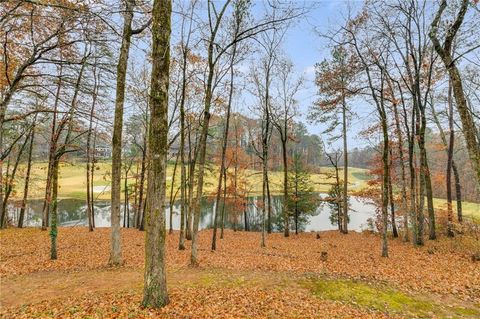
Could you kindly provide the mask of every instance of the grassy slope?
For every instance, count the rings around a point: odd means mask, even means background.
[[[62,163],[60,170],[60,185],[59,196],[63,198],[85,198],[86,179],[84,163]],[[47,163],[43,162],[38,162],[33,165],[31,179],[30,198],[43,198],[43,193],[47,170]],[[94,182],[94,186],[103,186],[110,185],[111,177],[111,164],[107,162],[101,162],[96,164],[96,168]],[[350,168],[349,175],[352,190],[359,190],[364,184],[365,170],[357,168]],[[248,177],[248,184],[253,187],[249,190],[251,194],[258,194],[261,192],[262,178],[260,173],[249,169],[246,173]],[[327,192],[333,179],[328,179],[322,174],[313,174],[311,178],[314,183],[315,191],[322,192]],[[279,171],[269,173],[272,193],[276,194],[280,194],[283,186],[283,173]],[[218,172],[217,168],[215,167],[207,171],[205,182],[205,192],[211,192],[216,188]],[[23,187],[23,168],[21,166],[15,187],[16,191],[15,198],[21,198]],[[170,185],[173,173],[174,165],[168,165],[167,176],[167,184]],[[133,166],[129,174],[129,184],[134,184],[134,175],[136,171],[136,166]],[[109,199],[110,193],[106,192],[99,196],[99,199]],[[179,185],[179,180],[180,168],[178,166],[175,185]],[[322,173],[332,172],[332,168],[321,168]]]
[[[60,186],[59,195],[63,198],[75,198],[84,199],[86,186],[85,163],[62,163],[60,171]],[[43,162],[35,162],[32,168],[32,172],[30,192],[30,198],[42,198],[44,193],[44,187],[47,169],[47,163]],[[110,184],[111,178],[110,172],[111,166],[110,162],[101,162],[96,164],[96,171],[94,181],[94,186],[105,186]],[[321,167],[321,174],[312,174],[311,179],[314,184],[315,191],[320,192],[328,192],[333,179],[327,179],[324,173],[332,173],[333,169],[329,167]],[[349,172],[350,190],[354,191],[359,190],[364,187],[368,177],[365,169],[357,168],[349,168]],[[251,187],[250,194],[261,194],[262,177],[259,171],[247,170],[248,183]],[[207,170],[205,181],[205,193],[211,193],[216,188],[218,172],[217,167]],[[271,185],[271,190],[273,194],[281,194],[283,185],[283,173],[279,171],[269,173]],[[463,202],[465,216],[471,216],[477,220],[480,220],[480,203],[475,203]],[[13,197],[19,200],[22,195],[24,167],[20,167]],[[167,176],[167,183],[170,188],[174,165],[168,165]],[[94,196],[107,201],[110,197],[109,191],[100,194],[96,192]],[[444,199],[435,199],[434,203],[436,207],[444,207],[446,202]],[[133,166],[130,173],[129,184],[133,184],[134,180],[133,176],[137,166]],[[177,168],[176,185],[179,183],[180,168]]]
[[[462,202],[462,206],[463,210],[465,216],[467,216],[471,218],[475,221],[479,223],[480,223],[480,203],[466,202]],[[434,206],[437,208],[447,209],[447,203],[446,199],[434,198]],[[454,210],[454,214],[456,214],[456,205],[454,201],[453,206]]]

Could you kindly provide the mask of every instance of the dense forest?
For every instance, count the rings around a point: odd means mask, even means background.
[[[480,100],[480,4],[475,0],[310,1],[190,0],[58,0],[46,1],[8,0],[0,3],[0,269],[1,283],[0,312],[4,318],[58,317],[173,318],[394,318],[478,318],[480,314]],[[307,68],[303,67],[313,53],[314,61]]]

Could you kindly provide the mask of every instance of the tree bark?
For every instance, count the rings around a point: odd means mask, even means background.
[[[12,172],[10,176],[8,176],[8,164],[7,167],[7,179],[6,177],[7,183],[5,189],[5,193],[3,197],[3,202],[0,203],[2,207],[2,213],[0,219],[0,228],[5,228],[7,220],[7,206],[9,198],[13,189],[15,178],[19,163],[21,159],[22,155],[29,140],[29,138],[32,133],[31,129],[33,129],[33,126],[25,137],[24,141],[20,147],[12,169]],[[12,155],[10,152],[10,156]]]
[[[452,196],[452,189],[451,180],[453,159],[454,145],[454,137],[453,113],[452,92],[451,87],[449,84],[448,97],[448,116],[449,128],[450,132],[449,134],[448,153],[446,178],[447,200],[447,237],[454,237],[453,227],[452,229],[453,219]]]
[[[221,194],[223,177],[226,172],[225,161],[228,139],[230,118],[231,110],[234,88],[234,67],[236,55],[236,45],[234,44],[232,48],[232,52],[230,66],[230,81],[229,94],[226,113],[226,119],[224,132],[222,146],[221,160],[219,176],[218,181],[217,191],[215,200],[214,223],[211,250],[216,250],[216,246],[217,226],[219,217],[219,206]],[[235,31],[235,36],[239,30],[239,26],[237,23]],[[222,187],[226,188],[226,184]]]
[[[459,223],[463,222],[462,201],[462,197],[460,179],[456,164],[454,160],[452,158],[452,167],[454,175],[455,185],[456,196],[457,212],[457,218]]]
[[[123,13],[124,19],[122,39],[119,58],[117,66],[116,94],[115,105],[113,134],[112,135],[112,172],[111,195],[111,242],[109,264],[113,266],[122,264],[121,238],[120,229],[120,224],[121,180],[122,154],[122,140],[124,101],[125,95],[125,85],[128,62],[130,45],[132,33],[132,22],[134,14],[135,0],[125,0],[125,9]]]
[[[94,198],[94,187],[95,165],[96,159],[95,155],[96,143],[97,133],[97,129],[98,123],[96,123],[94,131],[93,143],[93,147],[92,149],[94,150],[91,155],[91,165],[90,169],[91,173],[90,174],[91,178],[90,183],[90,190],[89,188],[91,201],[90,203],[91,221],[93,230],[95,227],[95,219]]]
[[[343,210],[343,220],[342,233],[348,234],[348,156],[347,133],[347,124],[346,113],[347,109],[346,105],[344,89],[342,89],[342,125],[343,145],[344,167],[343,192],[343,197],[342,195],[343,202],[342,206]]]
[[[192,206],[193,214],[193,225],[192,240],[190,265],[196,267],[199,265],[198,260],[198,232],[202,199],[203,195],[204,177],[206,154],[206,147],[209,125],[209,121],[211,116],[210,111],[211,104],[213,93],[213,80],[215,69],[214,49],[216,36],[221,20],[230,1],[226,1],[220,12],[215,14],[216,21],[208,41],[208,73],[205,91],[204,112],[198,148],[198,171],[197,190],[196,197]],[[209,0],[208,7],[209,19],[210,17],[211,3]]]
[[[169,215],[169,234],[173,234],[173,211],[175,199],[174,192],[175,181],[177,168],[180,155],[180,153],[178,153],[175,161],[174,168],[172,176],[171,186],[170,190],[169,207],[170,214]]]
[[[282,148],[283,170],[283,178],[284,206],[283,211],[284,209],[284,235],[285,237],[289,237],[289,217],[288,196],[289,198],[288,191],[288,169],[287,146],[287,140],[286,131],[287,129],[285,125],[285,133],[284,131],[285,136],[282,139]]]
[[[87,135],[86,150],[86,164],[87,196],[86,200],[87,208],[87,215],[88,221],[89,231],[93,231],[93,209],[92,211],[93,203],[93,194],[91,191],[91,185],[93,185],[93,176],[92,172],[90,168],[90,163],[94,161],[92,161],[92,152],[96,152],[94,148],[92,151],[91,144],[93,125],[93,118],[95,110],[97,96],[98,90],[96,69],[96,65],[93,70],[93,75],[94,83],[92,101],[89,118],[89,127]]]
[[[53,110],[53,115],[52,120],[50,140],[49,151],[49,158],[48,162],[46,184],[44,201],[42,211],[42,230],[46,230],[49,225],[49,214],[51,202],[51,184],[52,168],[55,154],[57,150],[57,143],[59,136],[60,131],[57,134],[57,111],[61,92],[63,76],[63,68],[60,64],[59,76],[55,98]]]
[[[147,151],[148,153],[147,146],[147,139],[148,129],[145,133],[143,147],[142,152],[142,156],[140,176],[139,195],[137,216],[136,225],[139,230],[143,230],[142,224],[144,212],[144,207],[145,201],[144,197],[145,181],[146,166],[147,158]]]
[[[220,239],[223,239],[224,237],[225,219],[226,201],[227,189],[227,173],[225,169],[223,179],[224,177],[224,183],[223,202],[222,208],[221,225]]]
[[[382,106],[381,115],[381,121],[383,136],[383,151],[382,155],[383,169],[383,176],[382,199],[382,227],[383,225],[382,234],[382,257],[388,257],[387,230],[388,232],[388,190],[389,172],[388,151],[389,143],[387,122],[385,110]]]
[[[391,218],[392,230],[394,238],[398,238],[398,233],[396,225],[395,212],[395,206],[393,194],[392,179],[392,175],[390,171],[388,178],[388,184],[389,198],[391,214]],[[393,165],[392,150],[390,149],[389,153],[390,155],[390,163],[389,167],[391,171],[393,167]]]
[[[456,60],[452,57],[452,46],[456,35],[462,24],[469,5],[469,0],[462,0],[460,10],[454,22],[448,28],[443,46],[441,45],[437,36],[438,25],[444,11],[447,6],[447,1],[443,0],[431,25],[429,36],[433,43],[435,49],[437,53],[441,58],[449,75],[454,94],[457,110],[460,115],[464,135],[470,159],[476,175],[477,184],[480,185],[480,144],[477,140],[477,131],[471,114],[468,108],[463,88],[461,76],[456,64]]]
[[[407,200],[406,181],[406,174],[404,161],[403,144],[403,139],[397,105],[398,104],[394,103],[393,107],[395,122],[397,139],[399,158],[400,165],[401,179],[401,207],[403,215],[403,226],[404,228],[403,241],[408,242],[409,240],[409,233],[408,210]]]
[[[145,218],[146,237],[145,242],[145,268],[143,306],[157,308],[165,306],[169,301],[167,290],[165,264],[165,239],[166,235],[165,212],[166,177],[168,145],[168,97],[169,75],[170,49],[171,17],[172,5],[170,0],[154,0],[152,15],[153,19],[152,30],[152,62],[150,104],[151,111],[149,141],[149,168],[147,188],[147,197],[148,203]]]
[[[50,259],[55,261],[58,257],[57,252],[57,243],[58,229],[57,225],[58,219],[58,180],[59,162],[59,158],[56,156],[54,159],[52,167],[52,204],[51,227],[50,232],[51,242]]]
[[[22,203],[20,213],[19,215],[18,228],[23,228],[24,218],[26,210],[27,204],[28,195],[30,179],[32,160],[33,148],[35,136],[35,132],[36,120],[37,116],[35,115],[33,122],[32,128],[32,132],[30,137],[29,154],[28,152],[27,166],[25,178],[25,182]]]

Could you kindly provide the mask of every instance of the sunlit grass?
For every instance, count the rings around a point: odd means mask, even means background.
[[[60,165],[59,192],[59,197],[84,199],[86,195],[86,165],[82,162],[65,162]],[[31,176],[31,183],[29,193],[29,199],[43,198],[47,171],[47,162],[35,162],[32,167]],[[334,180],[333,176],[334,170],[330,167],[321,167],[319,172],[311,175],[314,191],[324,193],[328,192]],[[94,186],[109,186],[111,182],[111,162],[106,161],[96,163],[95,167]],[[367,170],[359,168],[349,168],[349,191],[360,191],[366,184],[369,178]],[[260,195],[262,190],[262,175],[260,171],[247,170],[246,173],[250,195]],[[211,194],[215,190],[218,182],[218,167],[211,165],[206,171],[204,193]],[[273,171],[269,173],[271,194],[277,195],[282,193],[283,181],[283,171]],[[24,176],[25,168],[23,164],[19,167],[12,197],[17,199],[21,198],[24,185]],[[480,222],[480,203],[463,202],[464,215]],[[102,192],[95,192],[94,197],[98,200],[110,200],[110,190]],[[170,187],[173,175],[174,165],[170,163],[167,168],[167,186]],[[132,185],[136,182],[134,177],[137,171],[137,167],[134,163],[130,170],[128,183]],[[446,208],[446,200],[434,198],[434,204],[436,208]],[[180,168],[178,165],[174,184],[179,188]],[[124,188],[124,183],[122,179],[122,191]],[[171,193],[167,191],[167,198]],[[122,178],[125,174],[122,170]]]
[[[476,222],[480,222],[480,203],[466,202],[462,202],[462,206],[463,214],[465,217],[470,218]],[[447,207],[447,201],[446,199],[434,198],[434,206],[435,208],[446,209]],[[453,204],[454,210],[456,214],[456,204],[454,200]]]
[[[392,314],[406,315],[413,318],[429,318],[433,317],[438,318],[478,318],[480,315],[480,310],[468,307],[462,307],[454,305],[448,306],[425,297],[413,296],[389,287],[350,280],[320,279],[313,279],[306,283],[314,295],[324,299],[353,304],[360,307],[384,312]]]
[[[86,195],[86,164],[81,162],[65,163],[61,163],[59,179],[59,197],[64,198],[79,198],[84,199]],[[29,198],[41,198],[43,197],[47,171],[47,162],[35,162],[32,167],[31,176],[31,185],[29,193]],[[328,192],[335,179],[326,177],[333,173],[333,168],[327,167],[322,167],[319,174],[312,174],[311,178],[315,191],[320,192]],[[111,182],[111,162],[98,162],[95,166],[94,186],[108,186]],[[349,168],[349,184],[352,191],[360,190],[364,185],[366,181],[366,170],[358,168]],[[262,181],[262,176],[260,171],[247,170],[245,174],[247,178],[250,195],[257,195],[261,193]],[[215,166],[211,166],[206,170],[204,190],[206,194],[212,193],[216,188],[218,181],[218,168]],[[270,188],[272,194],[281,194],[283,185],[283,172],[279,171],[269,172]],[[13,195],[14,198],[21,198],[24,182],[24,167],[20,167],[15,186],[16,191]],[[131,185],[135,183],[135,175],[137,171],[137,167],[134,163],[130,170],[128,183]],[[170,187],[173,175],[174,165],[170,163],[167,168],[167,186]],[[102,193],[95,193],[95,198],[100,199],[110,199],[110,193],[108,190]],[[175,185],[179,187],[180,169],[178,165],[175,180]],[[123,178],[124,174],[124,169],[122,172],[122,191],[124,188]],[[166,196],[170,196],[169,191]]]

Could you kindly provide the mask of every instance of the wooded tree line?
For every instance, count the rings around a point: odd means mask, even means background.
[[[71,154],[81,151],[85,154],[86,199],[89,230],[95,230],[93,179],[97,162],[95,146],[106,137],[112,149],[111,194],[111,241],[109,265],[123,264],[121,241],[122,178],[125,215],[123,226],[146,230],[145,283],[143,305],[160,307],[168,303],[165,270],[166,205],[170,204],[170,217],[175,199],[180,202],[179,250],[185,250],[187,240],[191,241],[191,266],[198,266],[198,236],[202,199],[213,195],[215,205],[211,250],[216,250],[217,228],[222,239],[226,216],[237,220],[244,212],[249,189],[246,179],[249,169],[260,171],[262,183],[261,210],[262,228],[259,245],[267,246],[267,234],[272,231],[272,187],[269,175],[272,170],[282,169],[283,218],[282,227],[285,237],[298,230],[298,222],[315,204],[307,170],[321,164],[322,142],[299,124],[299,95],[307,80],[297,72],[282,48],[287,32],[309,9],[305,4],[268,1],[255,5],[248,0],[206,1],[188,1],[172,4],[169,0],[111,2],[99,0],[86,4],[82,1],[59,0],[50,2],[17,0],[3,3],[0,9],[1,45],[0,82],[0,176],[0,225],[5,226],[8,218],[7,209],[20,166],[25,170],[22,209],[17,225],[22,228],[28,194],[30,173],[35,147],[46,153],[47,167],[41,229],[50,229],[52,259],[59,258],[56,246],[60,166]],[[453,221],[462,222],[462,198],[475,198],[480,183],[479,84],[478,51],[480,40],[474,28],[480,14],[475,1],[448,2],[410,1],[371,1],[350,15],[339,30],[321,35],[332,42],[332,56],[316,66],[317,102],[311,107],[309,116],[312,121],[326,123],[325,140],[341,142],[341,150],[326,153],[329,163],[336,169],[331,193],[340,231],[348,233],[349,203],[349,127],[358,109],[352,106],[360,101],[370,108],[376,119],[363,134],[378,152],[372,172],[376,179],[363,195],[373,197],[381,212],[382,256],[388,257],[388,229],[395,237],[400,236],[397,216],[401,216],[403,239],[422,246],[425,235],[434,240],[437,235],[436,212],[432,203],[440,180],[445,186],[448,222],[446,232],[454,236]],[[205,176],[210,171],[215,172],[215,191],[211,194],[204,192]],[[241,108],[243,91],[251,97],[247,110]],[[174,165],[172,180],[167,182],[167,161]],[[466,181],[465,174],[475,175],[476,183]],[[454,219],[453,199],[457,202]],[[130,206],[133,222],[130,226]]]
[[[358,13],[350,14],[340,29],[324,34],[332,43],[331,57],[318,64],[316,70],[319,98],[310,114],[312,120],[331,124],[325,133],[331,133],[333,139],[343,138],[344,144],[341,153],[345,155],[342,161],[344,173],[348,169],[347,126],[356,115],[353,105],[362,99],[372,106],[377,119],[362,134],[369,139],[374,150],[371,173],[377,177],[371,188],[363,191],[363,195],[373,197],[382,212],[380,226],[383,236],[382,256],[388,256],[387,231],[391,229],[394,237],[399,236],[396,214],[402,216],[403,239],[423,246],[425,231],[430,241],[437,238],[436,212],[434,206],[434,196],[447,196],[447,231],[448,236],[454,236],[453,223],[463,221],[462,202],[468,192],[471,200],[477,200],[479,184],[478,153],[480,142],[478,131],[478,95],[473,91],[477,88],[479,36],[473,30],[479,14],[476,2],[465,0],[448,4],[444,2],[413,1],[376,1],[366,3]],[[340,207],[347,210],[348,181],[345,173],[343,190],[336,193],[343,201]],[[338,165],[340,159],[336,155],[331,157],[332,164]],[[454,198],[457,204],[455,218],[453,204]],[[465,171],[469,172],[469,178],[462,177]],[[466,153],[469,159],[465,162]]]

